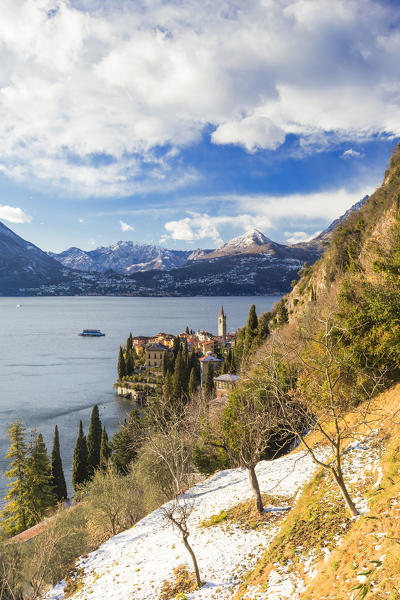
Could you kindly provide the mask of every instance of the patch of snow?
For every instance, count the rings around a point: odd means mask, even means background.
[[[219,526],[201,527],[200,522],[252,496],[247,474],[243,471],[235,469],[222,471],[195,486],[188,492],[193,500],[194,509],[190,517],[190,542],[197,556],[202,579],[206,584],[199,590],[186,595],[189,600],[225,599],[231,596],[244,573],[255,565],[257,560],[280,529],[277,523],[278,513],[260,530],[244,530],[234,525],[228,529]],[[179,536],[169,527],[165,525],[161,510],[157,509],[139,522],[132,528],[110,539],[85,558],[80,559],[79,566],[84,568],[84,587],[71,598],[103,600],[154,600],[159,597],[162,583],[171,577],[173,569],[184,563],[192,570],[191,562]],[[274,460],[260,462],[256,470],[262,492],[289,497],[293,497],[315,471],[315,467],[309,455],[297,453]],[[44,597],[48,600],[62,600],[63,583],[60,583]]]

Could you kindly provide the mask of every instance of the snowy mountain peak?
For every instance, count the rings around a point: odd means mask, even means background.
[[[271,240],[264,235],[260,230],[254,228],[243,234],[234,238],[221,246],[218,250],[224,252],[231,250],[245,250],[252,246],[263,246],[271,243]]]

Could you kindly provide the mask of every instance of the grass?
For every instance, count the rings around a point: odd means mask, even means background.
[[[186,600],[186,593],[197,590],[197,582],[194,574],[189,572],[189,571],[185,565],[181,565],[173,570],[173,579],[164,581],[161,588],[161,600]]]
[[[286,514],[286,511],[268,511],[268,507],[281,507],[290,508],[291,504],[291,500],[286,497],[271,496],[267,494],[263,494],[263,504],[266,509],[262,515],[256,510],[254,500],[247,500],[236,505],[226,510],[222,510],[218,513],[209,517],[200,523],[200,527],[207,528],[222,524],[227,529],[232,526],[238,526],[245,530],[255,530],[263,528],[266,524],[281,518]]]
[[[288,577],[292,576],[307,583],[306,590],[300,595],[301,600],[342,600],[347,599],[360,600],[364,598],[368,600],[400,600],[400,428],[395,417],[388,419],[388,415],[394,415],[399,410],[400,384],[375,399],[377,406],[384,407],[385,413],[375,425],[386,449],[380,461],[383,473],[379,486],[373,484],[377,478],[366,474],[362,483],[357,486],[357,492],[368,500],[370,509],[367,514],[356,519],[350,519],[331,477],[320,470],[304,489],[297,503],[284,520],[280,531],[253,570],[242,583],[233,600],[253,597],[254,591],[267,592],[270,573],[276,569],[283,569]],[[304,558],[312,554],[316,558],[312,568],[318,572],[311,580],[304,571]],[[331,553],[326,559],[325,549]]]

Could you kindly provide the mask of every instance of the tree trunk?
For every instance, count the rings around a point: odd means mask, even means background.
[[[200,574],[198,566],[196,557],[192,549],[187,540],[187,536],[183,535],[183,542],[192,559],[193,564],[195,572],[197,585],[198,589],[200,589],[202,585],[200,578]]]
[[[257,510],[260,514],[263,513],[263,504],[261,494],[257,477],[255,471],[255,467],[247,468],[248,471],[250,483],[255,497],[256,507]]]
[[[350,496],[345,485],[343,477],[338,474],[335,470],[330,471],[339,487],[342,494],[344,500],[352,516],[357,516],[360,514]]]

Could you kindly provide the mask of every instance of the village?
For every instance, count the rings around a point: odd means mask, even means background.
[[[121,377],[120,370],[118,381],[113,385],[117,395],[129,399],[138,406],[144,406],[148,398],[156,394],[165,392],[165,382],[169,362],[175,360],[179,349],[185,354],[187,363],[191,362],[195,381],[191,391],[197,388],[203,390],[208,386],[208,396],[212,385],[210,401],[214,401],[219,404],[224,404],[227,399],[228,392],[236,385],[240,378],[234,371],[233,360],[233,351],[235,344],[235,333],[227,331],[227,318],[222,305],[218,318],[218,336],[206,331],[194,332],[187,327],[185,331],[176,336],[168,333],[161,332],[153,336],[136,336],[128,339],[126,351],[122,351],[125,364],[125,375]],[[187,366],[189,385],[190,366]],[[130,360],[130,352],[135,358]],[[131,361],[131,367],[127,366]]]

